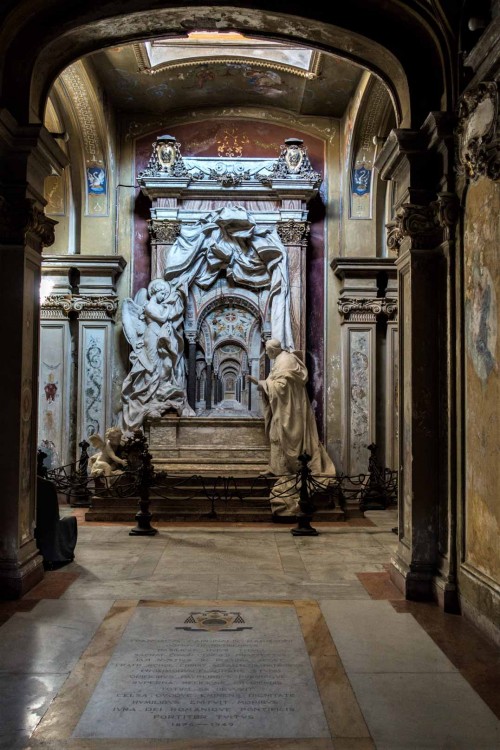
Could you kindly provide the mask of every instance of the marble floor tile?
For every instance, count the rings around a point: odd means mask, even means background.
[[[349,673],[349,677],[375,743],[377,750],[497,750],[500,746],[500,722],[459,673],[411,674],[359,674]]]
[[[359,581],[351,581],[327,583],[323,582],[305,581],[295,582],[276,577],[263,579],[254,577],[237,578],[233,576],[219,575],[218,598],[237,598],[248,599],[261,598],[263,594],[272,599],[369,599],[369,595]]]
[[[0,675],[0,749],[5,750],[15,750],[26,747],[30,736],[48,707],[67,677],[67,673],[59,674],[49,674],[23,675],[10,674],[6,675]]]
[[[396,613],[388,601],[376,601],[371,600],[364,602],[323,602],[321,606],[326,621],[334,639],[348,674],[359,673],[395,672],[400,673],[435,672],[456,672],[454,666],[413,618]]]
[[[198,574],[191,576],[180,576],[171,573],[169,578],[153,580],[149,579],[141,580],[85,581],[78,579],[63,596],[63,600],[73,599],[77,600],[88,599],[153,599],[168,599],[181,597],[192,598],[200,597],[205,598],[216,598],[217,592],[217,576],[210,574]]]

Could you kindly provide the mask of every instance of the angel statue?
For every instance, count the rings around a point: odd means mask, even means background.
[[[126,461],[117,456],[116,453],[121,443],[122,435],[122,430],[117,427],[112,427],[106,430],[104,441],[99,434],[94,434],[89,437],[90,444],[99,451],[89,458],[90,475],[94,477],[98,477],[102,476],[107,477],[115,476],[123,473],[123,469],[126,465]]]
[[[123,423],[127,431],[133,431],[141,427],[145,417],[159,417],[169,411],[185,416],[195,414],[187,402],[186,391],[186,368],[184,354],[183,322],[187,290],[184,284],[175,284],[160,278],[152,280],[147,289],[140,289],[134,299],[124,299],[122,310],[123,330],[132,350],[130,354],[131,369],[124,381],[122,389]]]

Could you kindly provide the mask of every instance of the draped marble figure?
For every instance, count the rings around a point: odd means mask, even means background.
[[[298,496],[294,478],[286,478],[296,474],[298,467],[298,457],[305,452],[311,457],[309,467],[313,476],[319,481],[328,484],[328,478],[335,476],[336,471],[332,461],[319,439],[315,418],[306,390],[308,375],[307,368],[297,354],[283,349],[279,340],[272,339],[266,342],[266,352],[273,363],[270,373],[266,380],[259,380],[249,375],[249,379],[257,385],[262,395],[266,431],[270,444],[270,459],[267,474],[279,477],[271,497],[272,512],[281,515],[293,515],[297,512]]]
[[[133,300],[129,298],[124,301],[122,309],[123,327],[125,335],[132,348],[130,356],[131,369],[124,381],[122,389],[123,421],[125,429],[132,430],[139,428],[146,417],[157,417],[172,409],[180,415],[195,414],[187,403],[183,328],[185,304],[187,291],[182,283],[174,285],[162,279],[154,279],[146,289],[141,289]]]
[[[193,225],[184,225],[176,241],[165,256],[165,279],[181,279],[188,288],[194,283],[202,289],[209,289],[224,269],[228,282],[254,289],[270,288],[270,311],[271,335],[281,341],[286,348],[294,348],[290,309],[290,288],[287,251],[274,227],[258,225],[242,206],[226,206],[208,214]]]

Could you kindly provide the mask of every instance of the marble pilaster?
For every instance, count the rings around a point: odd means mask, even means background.
[[[5,109],[0,114],[0,266],[0,298],[2,302],[2,319],[9,322],[4,328],[4,347],[8,353],[7,366],[1,367],[0,384],[4,398],[0,439],[0,470],[3,499],[0,509],[0,598],[19,598],[43,577],[43,565],[33,536],[36,508],[36,462],[38,358],[39,354],[39,297],[41,250],[54,242],[54,222],[43,214],[43,179],[53,171],[59,174],[66,163],[66,158],[46,129],[39,125],[20,126]]]

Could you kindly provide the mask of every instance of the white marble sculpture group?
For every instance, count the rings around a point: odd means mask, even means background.
[[[270,316],[271,334],[287,348],[293,348],[293,341],[290,308],[290,289],[287,251],[274,227],[259,226],[242,206],[226,206],[204,216],[193,225],[183,225],[178,237],[167,253],[164,278],[152,280],[147,289],[141,289],[132,301],[131,297],[124,301],[122,311],[124,333],[132,348],[130,356],[131,369],[122,386],[123,427],[130,431],[139,428],[147,417],[159,417],[171,410],[182,416],[194,414],[186,398],[186,371],[183,330],[187,298],[190,287],[194,284],[203,290],[209,289],[223,272],[231,283],[255,289],[269,288],[271,304]]]

